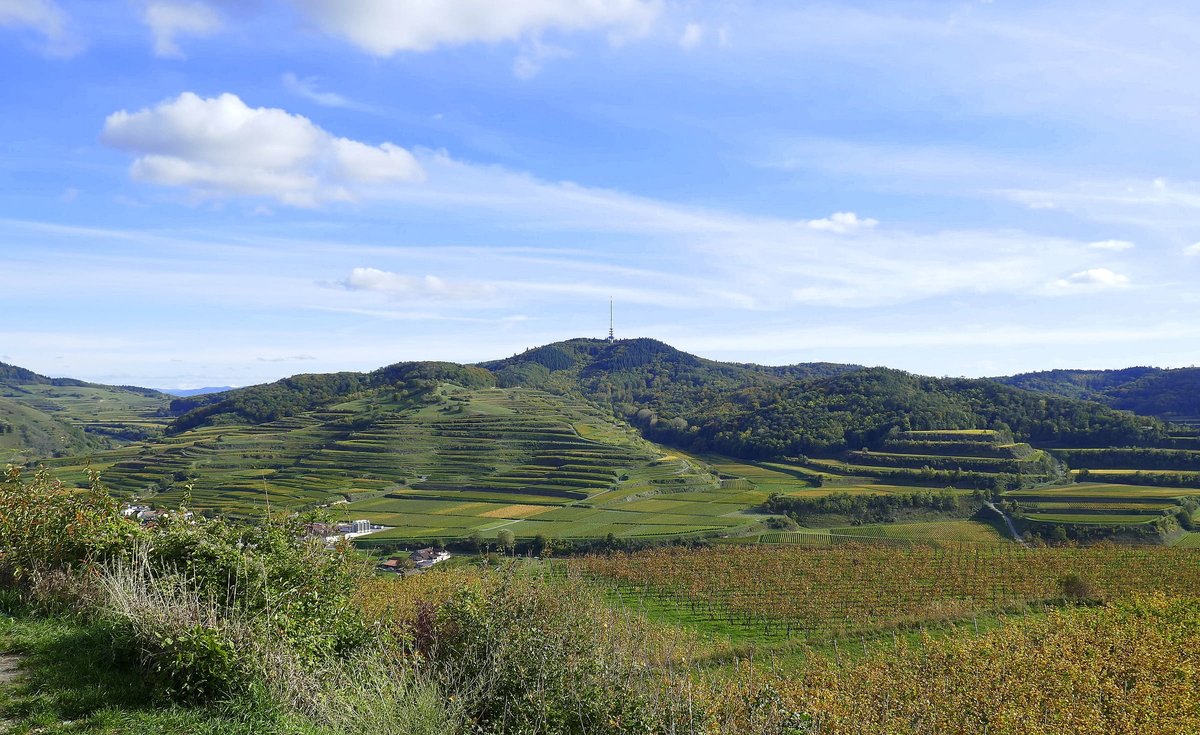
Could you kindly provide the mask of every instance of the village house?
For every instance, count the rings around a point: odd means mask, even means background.
[[[452,557],[449,551],[443,550],[438,551],[430,547],[411,552],[410,558],[418,569],[422,569],[430,567],[437,563],[447,560]]]

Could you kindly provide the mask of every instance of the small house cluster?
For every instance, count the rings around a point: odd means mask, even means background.
[[[171,511],[162,509],[156,510],[147,505],[130,504],[122,507],[121,512],[124,517],[132,519],[144,524],[150,524],[155,523],[161,518],[171,513]],[[181,518],[188,519],[192,517],[192,512],[184,512]]]
[[[410,570],[420,571],[451,558],[451,552],[444,550],[435,550],[432,546],[412,552],[407,558],[401,557],[392,557],[378,565],[377,569],[381,571],[403,574]]]

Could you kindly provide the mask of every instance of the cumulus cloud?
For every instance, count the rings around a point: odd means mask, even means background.
[[[485,283],[450,281],[431,275],[416,277],[369,267],[358,267],[353,269],[349,277],[340,284],[348,290],[383,293],[399,299],[444,300],[476,300],[492,298],[498,293],[496,287]]]
[[[372,55],[388,56],[401,51],[426,51],[440,46],[482,42],[509,41],[551,30],[576,31],[595,29],[607,29],[614,32],[645,33],[659,12],[659,0],[522,0],[518,2],[498,2],[494,0],[294,0],[324,31],[343,37]]]
[[[1135,243],[1123,240],[1105,240],[1089,243],[1088,247],[1092,249],[1112,251],[1123,251],[1135,248]]]
[[[688,23],[680,37],[678,42],[681,47],[685,49],[691,49],[696,47],[702,42],[704,35],[704,28],[700,24],[694,23]]]
[[[73,55],[81,47],[68,31],[68,17],[54,0],[0,0],[0,27],[27,27],[35,30],[44,36],[50,44],[49,51],[58,55]]]
[[[156,0],[146,5],[142,17],[145,24],[150,28],[154,42],[154,54],[160,57],[183,58],[184,54],[176,41],[178,35],[207,36],[218,32],[224,27],[221,18],[213,8],[203,2],[175,0]]]
[[[107,145],[136,154],[130,173],[135,180],[190,189],[202,197],[265,196],[293,206],[312,206],[330,200],[356,200],[366,185],[423,180],[424,172],[417,160],[405,149],[387,142],[377,146],[334,136],[304,117],[276,108],[251,108],[233,93],[205,99],[189,92],[155,106],[135,112],[119,111],[107,117],[102,137]]]
[[[855,212],[835,212],[830,217],[821,219],[811,220],[806,223],[807,227],[815,230],[831,232],[835,234],[848,234],[864,230],[872,229],[878,225],[878,220],[870,218],[860,218]]]
[[[1093,268],[1074,273],[1066,277],[1055,280],[1051,285],[1052,289],[1059,292],[1064,292],[1118,288],[1126,286],[1130,283],[1130,278],[1106,268]]]

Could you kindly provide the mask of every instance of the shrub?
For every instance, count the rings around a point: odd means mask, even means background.
[[[143,533],[137,524],[123,517],[116,504],[101,485],[97,475],[92,474],[89,489],[66,488],[45,469],[38,469],[30,479],[23,477],[21,469],[10,465],[0,481],[0,583],[14,584],[29,591],[32,580],[53,570],[71,569],[85,563],[102,560],[127,547]]]
[[[1074,601],[1102,601],[1103,593],[1087,578],[1077,573],[1071,573],[1059,579],[1059,585],[1064,599]]]
[[[401,635],[461,705],[470,732],[488,735],[539,733],[546,735],[595,735],[663,730],[662,681],[651,666],[651,659],[670,657],[665,643],[654,640],[646,625],[612,614],[600,599],[593,599],[585,588],[573,585],[569,594],[557,584],[526,576],[511,568],[492,573],[456,571],[373,583],[367,605],[386,621],[404,621]]]

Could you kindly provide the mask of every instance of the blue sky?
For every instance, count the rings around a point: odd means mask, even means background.
[[[615,298],[618,336],[652,336],[706,357],[777,364],[817,360],[883,364],[933,375],[987,375],[1059,367],[1182,366],[1200,362],[1200,182],[1195,153],[1200,147],[1200,13],[1187,2],[802,2],[606,0],[0,0],[0,309],[0,359],[53,375],[159,387],[250,384],[301,372],[368,369],[410,359],[486,360],[562,338],[606,333],[609,295]]]

